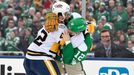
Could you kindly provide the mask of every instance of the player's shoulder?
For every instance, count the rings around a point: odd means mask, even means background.
[[[42,27],[42,28],[38,30],[38,34],[44,33],[47,34],[49,33],[45,30],[46,29]]]
[[[45,29],[43,27],[39,29],[38,32],[42,31],[43,30]]]

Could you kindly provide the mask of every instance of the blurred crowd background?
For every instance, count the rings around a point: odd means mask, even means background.
[[[32,41],[33,41],[37,34],[38,30],[42,27],[45,22],[44,17],[50,10],[51,12],[51,7],[55,1],[56,0],[37,0],[39,2],[36,2],[36,0],[1,0],[0,1],[0,52],[1,50],[0,55],[15,55],[11,52],[19,52],[17,51],[24,52],[24,54],[27,50],[27,48]],[[100,37],[99,35],[101,30],[103,29],[107,29],[111,31],[113,35],[112,38],[114,43],[125,47],[126,48],[130,51],[134,53],[134,0],[86,0],[86,20],[88,20],[89,24],[92,20],[93,21],[96,23],[95,26],[95,31],[93,34],[93,41],[94,47],[93,45],[94,48],[99,41],[100,43]],[[61,0],[66,2],[70,5],[71,11],[72,12],[77,12],[81,14],[82,12],[82,0]],[[7,53],[10,52],[10,54]]]

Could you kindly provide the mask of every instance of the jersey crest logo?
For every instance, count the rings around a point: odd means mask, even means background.
[[[62,8],[64,6],[60,4],[59,4],[54,6],[57,8]]]

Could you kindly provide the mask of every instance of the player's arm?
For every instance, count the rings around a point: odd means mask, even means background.
[[[69,64],[72,62],[74,55],[74,49],[71,43],[69,43],[65,45],[62,50],[63,58],[64,63]]]
[[[72,49],[74,49],[70,41],[70,36],[68,32],[68,30],[65,30],[63,33],[62,37],[65,44],[63,45],[61,50],[62,52],[63,59],[64,63],[68,64],[72,61],[74,53],[74,50]]]
[[[75,59],[77,62],[82,61],[84,60],[92,45],[92,41],[90,37],[90,35],[88,32],[85,36],[85,39],[78,47],[74,48],[72,44],[69,40],[70,38],[67,33],[63,33],[67,35],[68,36],[63,36],[63,37],[66,41],[65,40],[66,45],[64,46],[62,50],[64,61],[64,63],[71,64],[69,63],[73,63],[71,62]]]

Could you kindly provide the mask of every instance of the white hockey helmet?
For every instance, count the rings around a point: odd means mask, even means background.
[[[62,14],[64,17],[66,12],[70,12],[70,6],[66,3],[62,1],[58,1],[54,3],[52,7],[52,12],[58,15],[59,13],[63,13]]]

